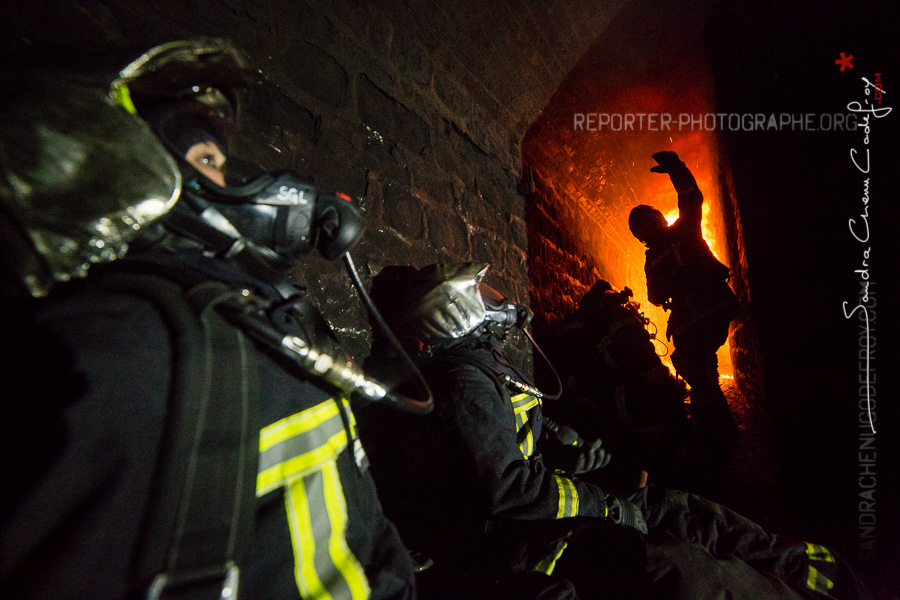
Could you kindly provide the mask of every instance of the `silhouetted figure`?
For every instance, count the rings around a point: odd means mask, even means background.
[[[679,444],[690,440],[690,424],[684,404],[685,383],[676,379],[662,362],[647,328],[649,321],[640,311],[640,305],[632,299],[631,289],[617,291],[603,278],[596,282],[579,302],[577,311],[564,318],[552,339],[551,358],[564,383],[564,393],[560,401],[548,404],[548,414],[561,422],[578,422],[582,433],[601,437],[617,457],[616,467],[633,462],[631,470],[648,470],[658,482],[660,471],[669,470]],[[634,473],[623,473],[627,478]]]
[[[740,304],[727,282],[730,275],[729,268],[717,260],[703,238],[701,229],[703,197],[692,174],[675,152],[665,151],[652,155],[659,164],[650,171],[668,174],[678,194],[679,218],[669,226],[659,210],[647,205],[636,206],[630,213],[629,226],[635,237],[647,246],[645,268],[649,301],[670,311],[666,337],[674,342],[673,363],[678,372],[691,386],[691,416],[700,430],[711,437],[730,437],[737,432],[737,427],[719,383],[716,352],[726,341],[730,322],[739,315]]]

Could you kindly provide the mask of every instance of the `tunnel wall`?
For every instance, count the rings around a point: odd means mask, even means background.
[[[520,139],[565,75],[623,2],[608,3],[600,10],[594,2],[440,2],[408,1],[374,2],[299,0],[269,2],[194,0],[179,2],[85,0],[37,6],[15,1],[0,9],[1,48],[86,46],[110,42],[138,45],[198,34],[229,38],[246,51],[268,81],[292,103],[290,114],[266,115],[266,133],[273,146],[284,149],[273,161],[312,179],[321,189],[340,190],[360,199],[367,216],[367,234],[354,255],[366,285],[385,265],[423,265],[439,261],[485,261],[493,266],[487,281],[509,296],[527,301],[529,291],[524,203],[519,193]],[[341,266],[310,256],[296,270],[308,282],[324,313],[356,358],[366,355],[369,339],[367,320]]]
[[[81,1],[35,5],[25,2],[9,3],[0,8],[0,45],[5,52],[17,47],[89,46],[108,42],[142,44],[198,34],[229,38],[246,51],[268,80],[292,104],[290,114],[265,115],[266,135],[283,153],[272,160],[313,180],[321,189],[340,190],[360,199],[367,215],[367,235],[353,255],[366,285],[386,265],[423,265],[438,261],[484,261],[493,265],[487,281],[509,296],[527,301],[529,290],[524,202],[519,192],[520,140],[559,83],[624,2],[611,2],[598,9],[595,2],[456,2],[394,1],[374,2],[307,0],[260,2],[233,0],[148,1],[144,0]],[[341,266],[310,256],[296,270],[308,282],[324,313],[357,359],[366,356],[369,338],[367,320]]]
[[[607,280],[616,288],[630,287],[658,333],[657,353],[666,354],[672,350],[665,338],[666,313],[648,302],[643,268],[645,248],[630,233],[627,223],[629,211],[638,204],[651,204],[673,219],[677,214],[677,196],[667,176],[650,173],[653,152],[675,150],[693,172],[704,195],[704,234],[717,257],[732,269],[731,285],[746,307],[751,299],[738,203],[730,182],[730,165],[716,133],[700,127],[618,126],[587,125],[586,115],[699,115],[716,112],[714,86],[703,43],[700,13],[687,6],[670,7],[646,0],[626,6],[604,34],[585,54],[554,95],[523,141],[524,175],[533,178],[535,191],[526,202],[532,301],[540,322],[550,329],[577,306],[579,299],[599,277]],[[733,322],[729,343],[719,351],[720,372],[738,378],[743,401],[758,403],[762,396],[762,378],[752,321],[747,314]]]

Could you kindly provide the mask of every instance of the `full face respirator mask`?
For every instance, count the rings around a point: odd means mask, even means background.
[[[226,180],[226,187],[220,187],[201,175],[188,180],[183,188],[183,199],[204,223],[229,236],[237,242],[250,243],[275,263],[286,265],[316,248],[328,260],[336,259],[352,249],[360,240],[364,230],[364,217],[356,203],[346,194],[326,194],[318,192],[314,185],[289,172],[261,173],[248,181],[233,185]]]
[[[533,313],[526,305],[509,300],[493,288],[482,282],[490,266],[484,263],[467,263],[463,264],[437,264],[426,267],[419,271],[412,286],[410,306],[399,327],[418,339],[431,351],[455,347],[458,342],[485,329],[500,338],[515,328],[520,329],[549,367],[556,380],[558,389],[554,395],[544,394],[532,386],[526,386],[529,392],[547,399],[557,399],[562,393],[562,384],[554,368],[527,328],[533,317]]]
[[[227,93],[215,87],[207,87],[191,95],[162,100],[150,98],[142,112],[162,142],[177,160],[182,176],[182,209],[186,208],[214,233],[195,226],[192,233],[220,252],[227,245],[226,253],[236,254],[247,249],[261,256],[276,268],[286,268],[296,259],[316,248],[327,260],[335,259],[354,247],[364,232],[364,219],[360,209],[348,195],[320,193],[313,184],[286,170],[262,171],[253,158],[253,144],[259,136],[240,128],[235,113],[236,93]],[[181,226],[190,228],[181,209]]]
[[[296,109],[294,104],[283,105],[286,97],[258,79],[257,72],[246,68],[242,57],[225,42],[203,39],[195,41],[177,42],[154,48],[124,69],[112,89],[117,103],[145,121],[176,162],[181,176],[181,196],[160,224],[165,233],[150,243],[170,244],[169,249],[201,246],[204,252],[231,260],[247,272],[272,284],[288,304],[297,296],[285,275],[298,258],[317,250],[327,260],[342,258],[361,298],[370,311],[375,311],[348,253],[362,238],[365,216],[349,195],[321,193],[316,186],[287,170],[275,168],[264,170],[255,165],[277,166],[286,156],[264,132],[273,132],[271,117],[289,120]],[[250,294],[219,304],[219,310],[257,341],[288,357],[303,370],[347,396],[367,401],[385,401],[407,412],[426,413],[432,409],[431,393],[411,359],[402,357],[418,383],[420,398],[406,397],[369,378],[349,357],[329,354],[327,349],[314,347],[313,341],[282,333],[267,316],[265,301]],[[287,127],[280,120],[276,129]]]
[[[523,304],[510,301],[496,290],[481,281],[477,287],[485,307],[485,321],[488,325],[503,333],[507,332],[514,328],[518,328],[524,331],[533,319],[533,314],[529,307]]]

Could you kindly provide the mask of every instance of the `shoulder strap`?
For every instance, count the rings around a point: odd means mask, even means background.
[[[441,353],[441,354],[435,357],[437,362],[442,363],[463,363],[477,368],[491,379],[503,399],[508,402],[511,397],[511,393],[507,385],[502,382],[498,373],[485,362],[467,353],[456,351]]]
[[[236,292],[217,282],[204,282],[187,289],[162,275],[120,271],[105,273],[89,282],[91,289],[125,292],[153,302],[168,326],[172,338],[173,365],[165,429],[133,565],[132,579],[137,597],[173,599],[226,598],[225,589],[236,598],[238,569],[253,528],[259,431],[257,375],[253,347],[245,335],[216,312],[216,305]]]

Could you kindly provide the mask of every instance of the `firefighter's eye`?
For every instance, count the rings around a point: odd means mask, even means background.
[[[204,176],[218,185],[224,188],[224,166],[227,159],[225,155],[216,143],[210,140],[206,140],[194,144],[189,148],[185,154],[185,159],[200,172]]]

